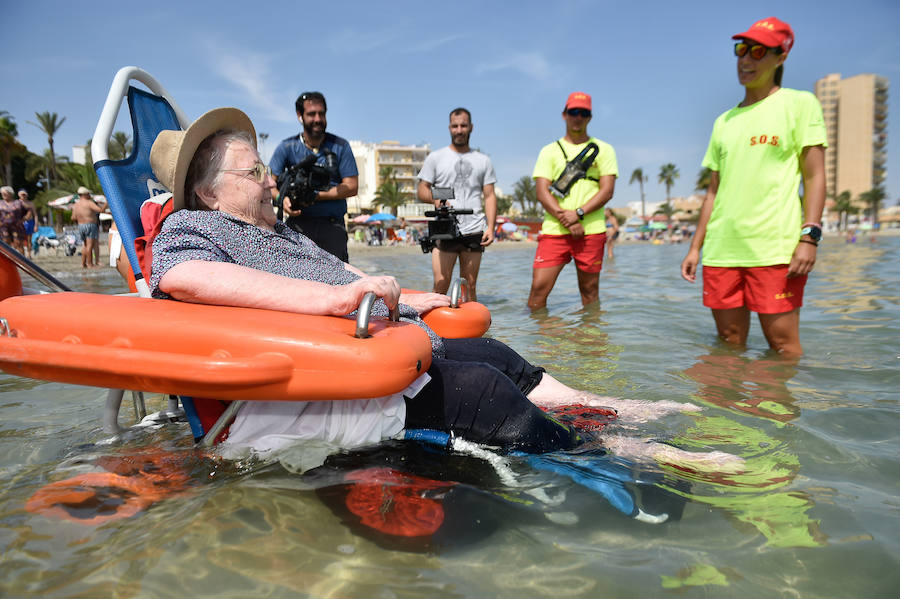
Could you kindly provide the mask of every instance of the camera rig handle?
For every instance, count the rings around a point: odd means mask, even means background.
[[[372,309],[377,298],[374,292],[367,292],[364,296],[359,305],[357,315],[355,337],[362,339],[369,337],[368,330],[369,322],[371,318]],[[390,310],[389,316],[390,320],[395,322],[399,321],[399,305]]]

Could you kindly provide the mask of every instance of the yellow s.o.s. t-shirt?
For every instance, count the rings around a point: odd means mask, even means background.
[[[734,108],[717,117],[702,165],[720,173],[720,182],[709,221],[702,251],[703,265],[721,267],[745,267],[766,266],[789,263],[799,239],[803,213],[799,190],[802,178],[801,157],[804,147],[827,146],[826,133],[821,107],[816,97],[808,92],[782,88],[767,98],[750,106]]]
[[[579,154],[591,141],[598,146],[598,154],[587,171],[586,177],[576,182],[566,197],[558,200],[560,207],[566,210],[574,210],[584,205],[599,191],[599,177],[608,175],[617,176],[618,172],[615,151],[611,145],[593,137],[579,145],[572,144],[564,139],[560,139],[565,155],[556,141],[547,145],[541,150],[533,171],[533,178],[545,178],[552,182],[561,174],[567,162]],[[585,234],[598,234],[606,231],[604,211],[600,209],[586,214],[583,223]],[[541,234],[550,235],[569,235],[569,231],[552,215],[545,213]]]

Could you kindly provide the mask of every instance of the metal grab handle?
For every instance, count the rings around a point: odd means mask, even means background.
[[[362,339],[369,337],[368,330],[372,309],[377,298],[374,292],[367,292],[359,304],[356,323],[355,337]],[[399,321],[399,306],[396,306],[388,312],[390,320],[395,322]]]
[[[449,293],[450,301],[450,308],[458,308],[460,304],[461,290],[465,287],[465,294],[463,297],[463,303],[468,301],[468,290],[467,281],[461,277],[454,280],[451,284]]]

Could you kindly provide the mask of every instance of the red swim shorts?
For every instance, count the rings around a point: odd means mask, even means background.
[[[570,235],[541,235],[538,240],[538,245],[533,264],[533,268],[548,268],[567,264],[574,256],[576,267],[581,271],[591,273],[599,273],[602,267],[606,237],[606,233],[586,235],[577,239]]]
[[[802,306],[804,288],[808,277],[804,276],[787,278],[788,264],[757,267],[703,267],[703,305],[712,309],[731,309],[745,306],[752,311],[765,314],[779,314],[791,311]]]

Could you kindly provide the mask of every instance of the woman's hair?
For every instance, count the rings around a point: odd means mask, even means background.
[[[14,189],[12,187],[8,186],[3,186],[0,190],[6,192],[11,195],[15,195]]]
[[[227,149],[233,142],[243,142],[254,148],[254,141],[249,132],[229,129],[218,131],[207,137],[198,147],[192,159],[186,175],[184,188],[185,200],[185,208],[193,210],[202,209],[203,205],[197,196],[197,189],[216,189],[221,182],[222,172],[222,166]]]

